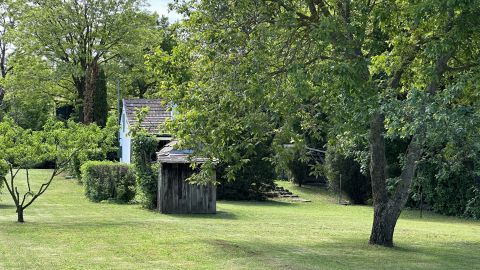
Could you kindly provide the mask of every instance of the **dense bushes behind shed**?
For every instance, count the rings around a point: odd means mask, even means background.
[[[82,181],[84,185],[86,197],[93,201],[99,202],[100,201],[112,199],[121,202],[128,202],[135,197],[136,183],[135,175],[133,169],[133,167],[127,164],[104,161],[91,161],[86,163],[81,167],[82,175]]]
[[[229,181],[226,173],[230,164],[222,163],[217,166],[217,179],[220,183],[217,187],[217,199],[222,200],[266,200],[266,192],[272,191],[275,187],[274,181],[276,177],[274,166],[268,158],[272,155],[271,148],[266,144],[262,144],[257,147],[255,152],[256,153],[249,157],[250,161],[239,170],[234,173],[234,181]]]
[[[357,204],[366,204],[371,196],[371,186],[370,177],[362,174],[360,164],[351,157],[347,157],[337,152],[333,148],[329,148],[326,157],[326,175],[329,182],[329,186],[336,192],[338,192],[340,188],[340,176],[341,178],[341,190],[350,198],[352,203]]]

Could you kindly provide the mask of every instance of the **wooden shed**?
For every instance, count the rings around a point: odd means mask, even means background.
[[[191,162],[199,163],[203,163],[207,160],[203,158],[189,158],[191,151],[187,150],[176,150],[172,147],[177,143],[173,140],[160,150],[157,155],[160,165],[158,183],[158,210],[162,213],[177,213],[181,214],[188,213],[216,213],[216,188],[214,184],[204,185],[191,184],[185,181],[194,172],[191,166]]]

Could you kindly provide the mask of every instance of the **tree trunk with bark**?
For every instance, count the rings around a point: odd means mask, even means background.
[[[96,90],[97,80],[99,74],[99,70],[97,62],[93,61],[87,69],[85,88],[83,104],[83,123],[88,124],[93,123],[94,119],[94,99]]]
[[[418,135],[413,136],[409,145],[399,181],[392,194],[388,194],[386,182],[388,177],[386,172],[387,164],[385,153],[385,140],[384,135],[385,131],[384,116],[380,111],[373,115],[370,130],[370,170],[372,186],[372,192],[374,208],[374,219],[369,243],[373,245],[380,245],[388,247],[392,247],[394,230],[398,219],[405,204],[408,198],[415,173],[416,163],[420,158],[421,154],[421,150],[418,140]]]
[[[0,105],[4,104],[3,103],[3,100],[5,95],[5,91],[3,87],[0,87]]]
[[[24,217],[23,213],[24,211],[23,207],[19,206],[18,208],[17,206],[17,221],[20,223],[24,223]]]

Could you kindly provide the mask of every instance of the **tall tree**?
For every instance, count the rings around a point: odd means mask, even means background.
[[[464,110],[472,114],[478,113],[478,99],[462,102],[473,92],[479,91],[477,84],[480,52],[478,52],[480,3],[476,1],[412,1],[406,0],[360,1],[316,0],[294,1],[246,1],[177,1],[177,8],[188,16],[185,25],[188,32],[193,79],[170,93],[166,92],[178,105],[179,115],[170,126],[183,143],[196,148],[200,153],[224,158],[235,157],[243,162],[241,153],[272,134],[299,144],[305,144],[305,139],[292,128],[292,118],[302,118],[300,128],[314,136],[327,130],[330,143],[362,160],[365,168],[369,163],[374,207],[374,218],[370,240],[375,245],[392,246],[394,229],[409,194],[417,163],[422,156],[424,147],[434,135],[453,131],[442,122],[446,116],[458,126],[469,127],[466,117],[450,117]],[[387,175],[385,138],[401,138],[408,141],[407,151],[398,157],[402,165],[400,175]],[[328,118],[328,127],[322,124],[322,113]],[[304,99],[309,99],[314,106],[304,106]]]
[[[143,0],[110,0],[104,1],[82,0],[48,0],[46,1],[31,1],[26,5],[20,26],[23,33],[18,42],[20,47],[32,53],[46,57],[57,72],[56,77],[62,79],[61,84],[67,88],[73,88],[78,107],[79,119],[87,124],[95,120],[92,114],[98,76],[99,67],[113,60],[117,60],[122,51],[136,45],[136,41],[142,39],[140,35],[144,29],[155,25],[155,17],[142,10]]]
[[[15,3],[15,1],[10,1],[1,1],[0,4],[0,76],[4,79],[7,75],[11,68],[8,64],[8,56],[13,52],[11,32],[15,28],[17,17],[17,9],[18,3]],[[0,85],[0,105],[2,104],[5,94],[5,90],[3,85]]]

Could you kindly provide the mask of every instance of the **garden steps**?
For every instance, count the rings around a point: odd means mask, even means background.
[[[292,192],[285,188],[280,186],[277,186],[273,191],[266,193],[267,197],[274,198],[287,198],[293,200],[291,201],[304,202],[312,202],[309,200],[303,199],[299,197],[299,196],[292,193]]]

